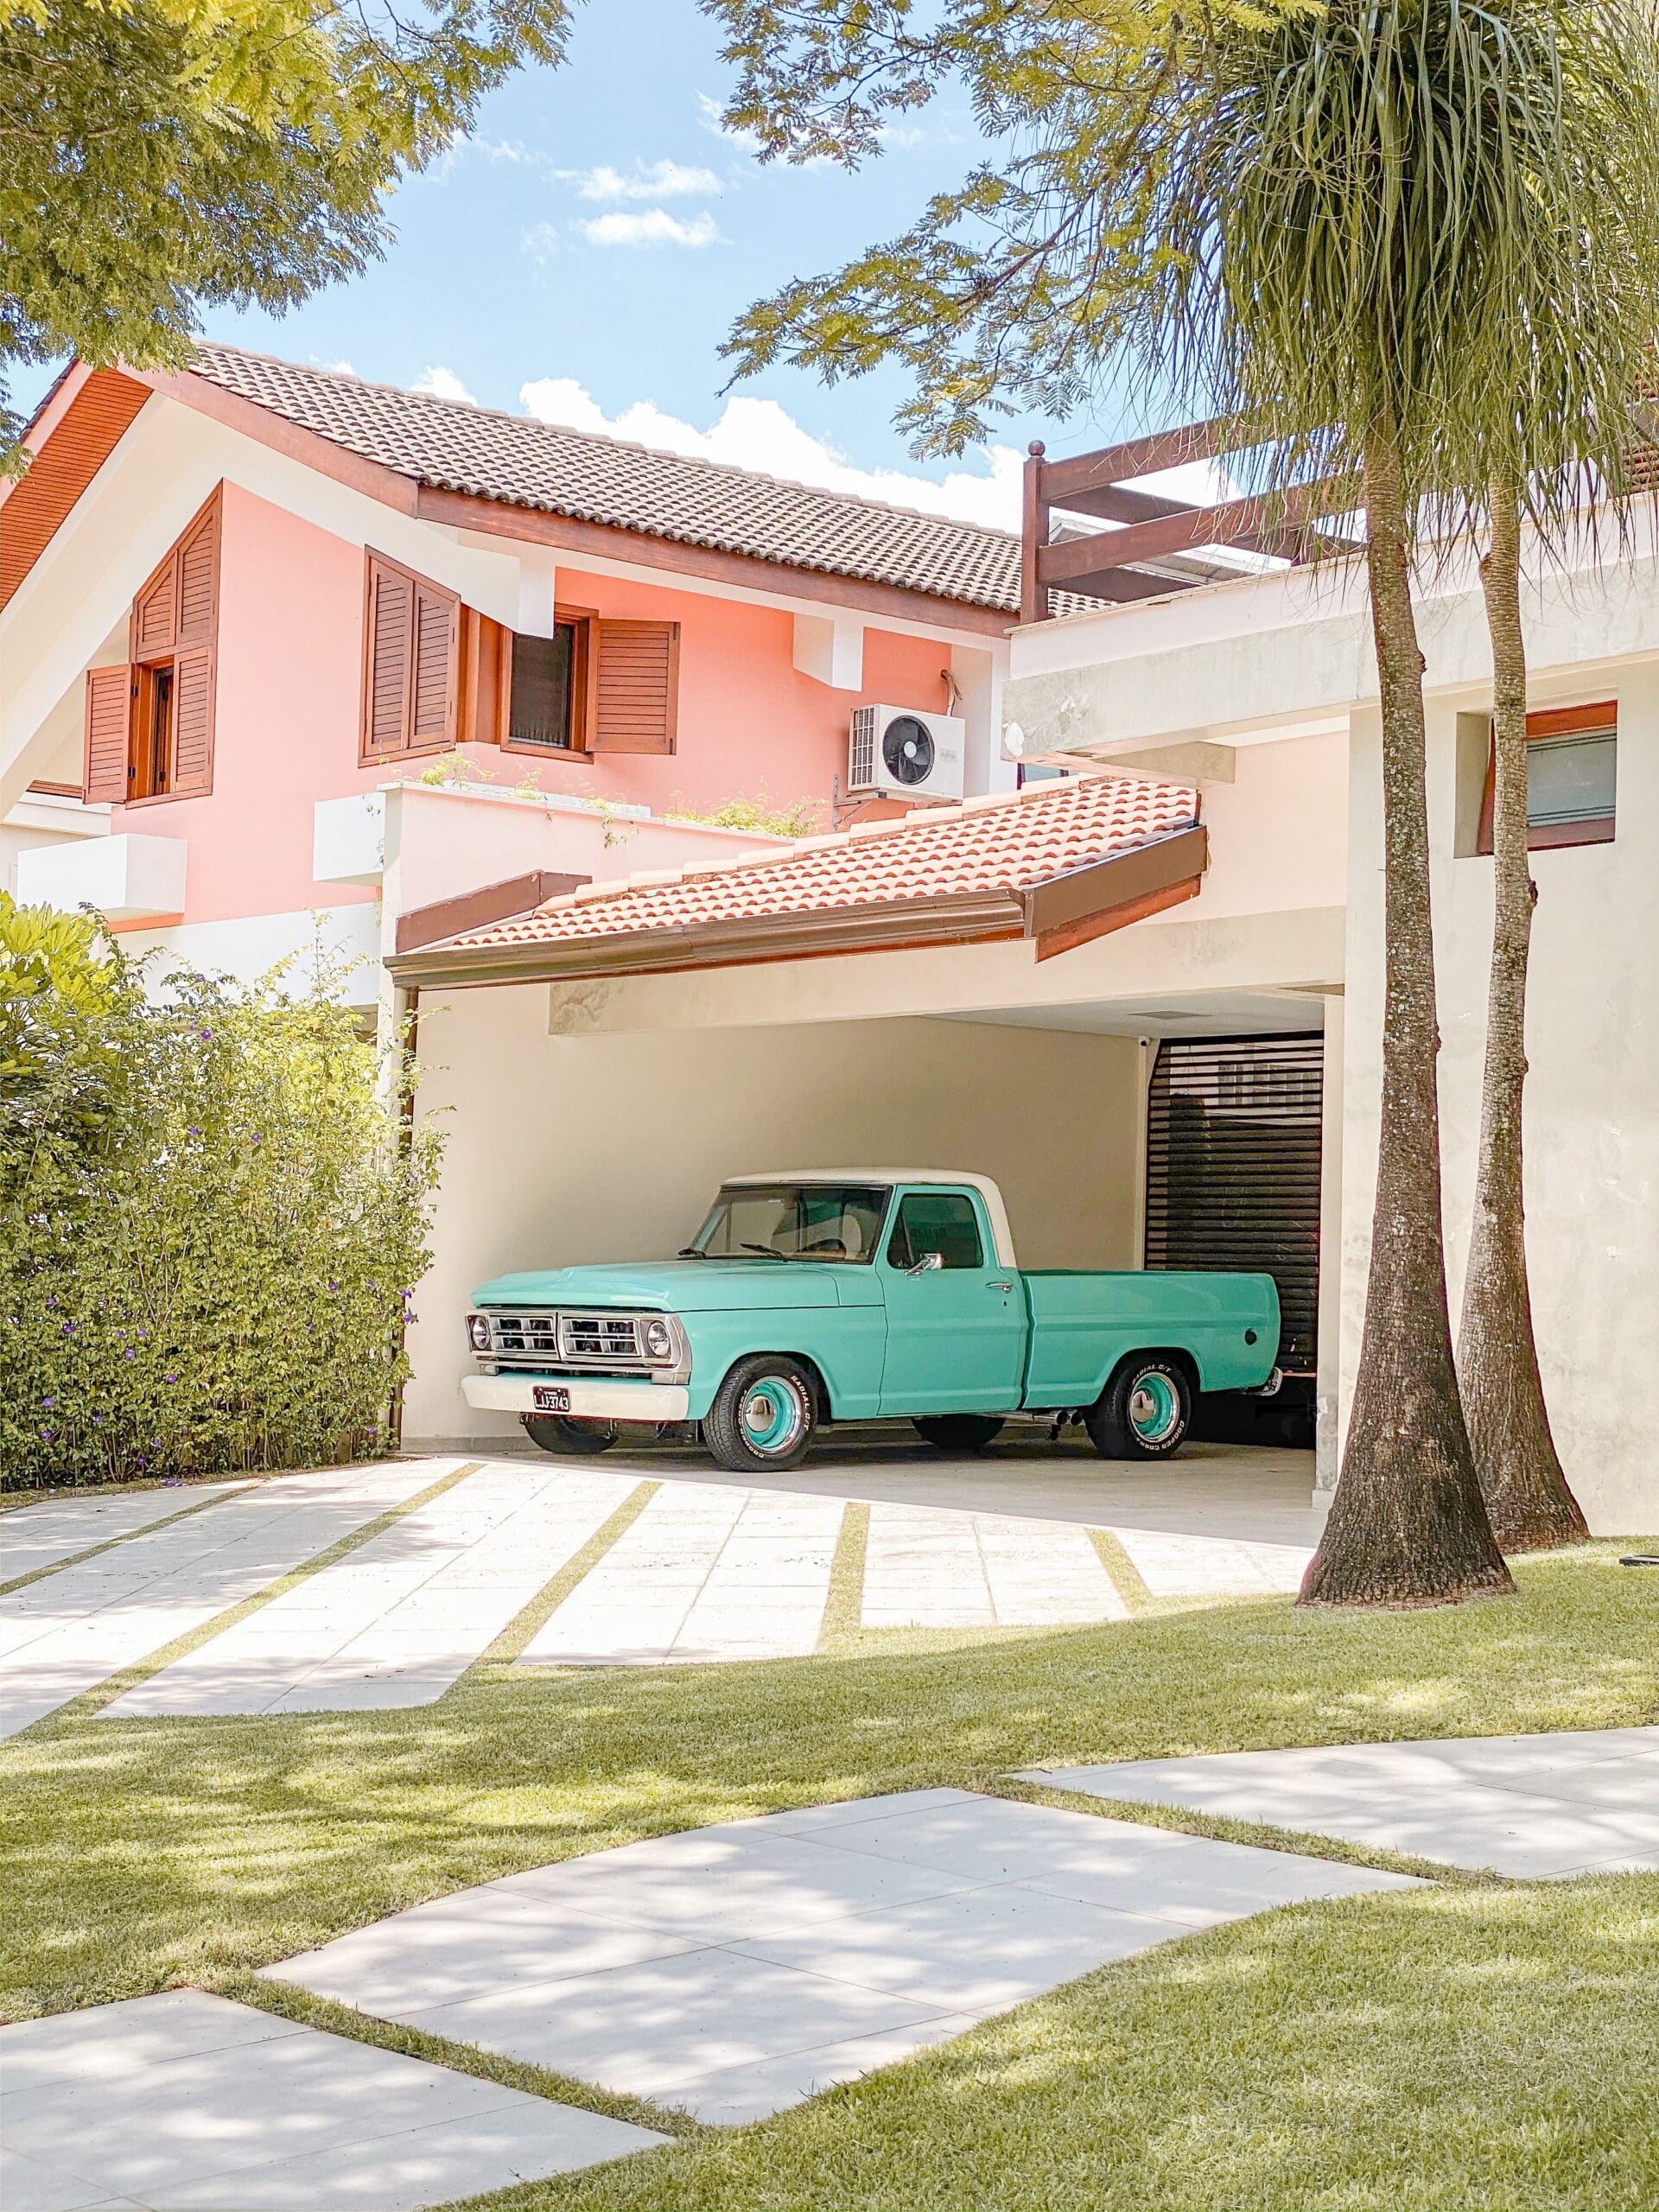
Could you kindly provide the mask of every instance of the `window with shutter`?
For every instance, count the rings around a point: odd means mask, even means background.
[[[458,597],[372,551],[366,556],[364,683],[360,757],[365,763],[393,756],[445,749],[457,743],[461,610]]]
[[[594,751],[667,754],[675,749],[679,642],[679,624],[605,618],[593,624],[596,661],[591,742]]]
[[[133,599],[130,618],[130,664],[120,670],[92,670],[87,677],[86,786],[88,799],[131,804],[203,796],[212,790],[221,494],[217,489]]]

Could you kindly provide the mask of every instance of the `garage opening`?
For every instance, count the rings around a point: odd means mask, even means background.
[[[1268,1441],[1302,1441],[1300,1431],[1311,1423],[1317,1348],[1324,1037],[1315,1033],[1165,1040],[1158,1049],[1147,1097],[1145,1264],[1149,1268],[1267,1271],[1277,1282],[1283,1323],[1280,1364],[1287,1380],[1280,1399],[1234,1407],[1224,1417],[1235,1423],[1240,1417]]]

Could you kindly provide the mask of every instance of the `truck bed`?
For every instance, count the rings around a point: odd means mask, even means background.
[[[1195,1358],[1202,1390],[1255,1388],[1268,1379],[1276,1355],[1281,1327],[1277,1294],[1270,1275],[1184,1271],[1022,1270],[1031,1328],[1024,1392],[1025,1405],[1037,1408],[1091,1402],[1122,1357],[1138,1351],[1185,1350]]]

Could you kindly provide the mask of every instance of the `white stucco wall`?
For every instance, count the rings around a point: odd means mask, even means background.
[[[1526,1149],[1529,1262],[1541,1367],[1558,1448],[1593,1530],[1613,1535],[1659,1531],[1659,664],[1650,659],[1583,676],[1576,696],[1618,699],[1617,836],[1613,843],[1536,852],[1532,861],[1539,893],[1529,984]],[[1432,702],[1429,720],[1429,788],[1435,861],[1433,886],[1442,1039],[1440,1093],[1449,1283],[1454,1325],[1459,1307],[1475,1176],[1493,887],[1490,858],[1458,855],[1458,699]],[[1356,716],[1352,753],[1347,988],[1342,1395],[1344,1425],[1360,1338],[1376,1163],[1382,983],[1380,728],[1374,710]],[[1557,703],[1558,671],[1543,703]]]
[[[435,1266],[419,1291],[404,1425],[406,1442],[512,1433],[515,1423],[467,1410],[457,1387],[468,1365],[461,1323],[477,1283],[508,1268],[665,1255],[691,1236],[722,1175],[779,1166],[941,1162],[991,1174],[1003,1185],[1020,1255],[1031,1265],[1134,1266],[1137,1260],[1136,1165],[1141,1143],[1134,1039],[924,1019],[584,1037],[550,1036],[546,988],[525,986],[429,996],[420,1010],[421,1114],[437,1117],[448,1145],[435,1218]],[[1046,1107],[1041,1142],[1033,1141],[1029,1109],[1037,1099]]]

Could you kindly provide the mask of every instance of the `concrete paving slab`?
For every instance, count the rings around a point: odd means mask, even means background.
[[[1221,1754],[1198,1758],[1033,1770],[1022,1777],[1103,1798],[1155,1802],[1308,1832],[1463,1866],[1535,1878],[1566,1876],[1590,1866],[1659,1869],[1659,1728],[1541,1735]]]
[[[515,1988],[448,2006],[410,2013],[410,2025],[596,2083],[602,2088],[676,2102],[667,2092],[698,2073],[762,2064],[804,2050],[878,2033],[894,2034],[938,2016],[945,2007],[716,1948],[575,1979]]]
[[[1058,1625],[1127,1618],[1128,1610],[1083,1527],[1067,1522],[944,1512],[935,1508],[878,1503],[870,1510],[861,1619],[865,1628]]]
[[[744,1955],[976,2016],[1007,2008],[1101,1966],[1191,1932],[1184,1923],[1000,1885],[988,1894],[980,1887],[914,1904],[871,1911],[785,1936],[737,1939],[732,1946]]]
[[[1208,1923],[1302,1897],[1414,1885],[1404,1878],[1186,1838],[1073,1812],[942,1788],[810,1808],[683,1833],[531,1871],[408,1911],[264,1972],[383,2016],[726,2122],[758,2117],[959,2032],[985,2014]],[[626,1955],[628,1930],[652,1948]]]
[[[159,1521],[213,1502],[248,1486],[245,1482],[180,1484],[126,1492],[109,1491],[89,1497],[67,1497],[13,1509],[0,1516],[0,1580],[10,1580],[52,1567],[91,1548],[123,1539]]]
[[[831,2088],[914,2056],[921,2050],[968,2031],[979,2022],[972,2013],[940,2013],[897,2030],[862,2036],[772,2059],[688,2075],[662,2086],[658,2099],[664,2104],[680,2107],[707,2125],[735,2126],[765,2118]]]
[[[367,1468],[321,1471],[272,1479],[226,1498],[209,1510],[139,1535],[79,1567],[68,1567],[0,1600],[0,1735],[10,1735],[240,1602],[438,1479],[449,1462],[394,1462]]]
[[[112,1719],[167,1713],[252,1713],[398,1707],[430,1702],[445,1691],[638,1486],[632,1475],[497,1464],[478,1471],[349,1554],[132,1690],[106,1710]]]
[[[194,1991],[179,1991],[0,2030],[0,2119],[8,2147],[6,2212],[67,2212],[113,2201],[169,2212],[316,2212],[321,2204],[396,2212],[597,2163],[663,2140],[653,2133],[292,2023]]]
[[[724,1486],[665,1483],[632,1525],[550,1618],[523,1653],[521,1663],[640,1665],[808,1656],[817,1644],[842,1511],[841,1502],[814,1497],[796,1499]]]

